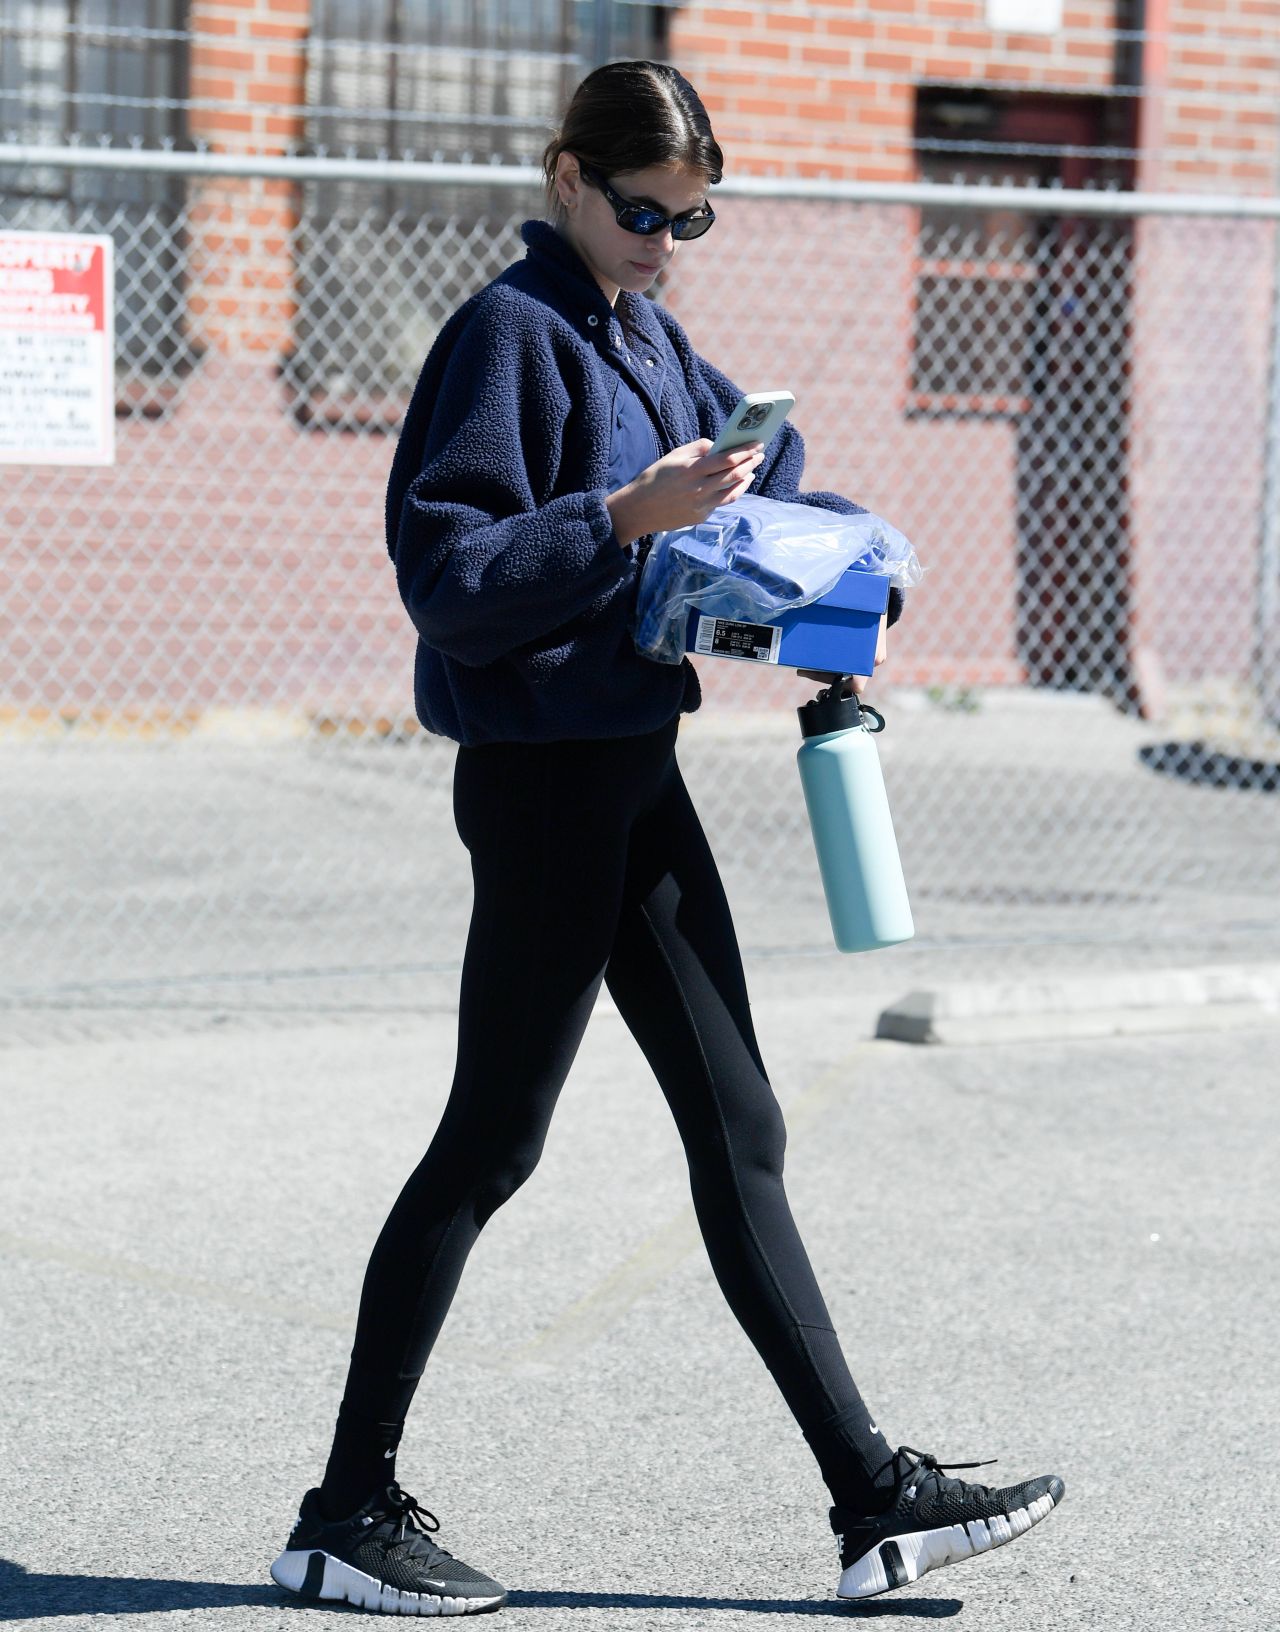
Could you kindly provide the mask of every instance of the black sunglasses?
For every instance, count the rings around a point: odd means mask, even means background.
[[[597,187],[614,211],[617,223],[626,230],[644,236],[653,236],[669,226],[675,239],[684,240],[700,237],[710,228],[715,218],[714,212],[707,204],[697,210],[674,217],[667,216],[655,208],[626,200],[617,193],[599,171],[579,160],[580,171],[589,183]]]

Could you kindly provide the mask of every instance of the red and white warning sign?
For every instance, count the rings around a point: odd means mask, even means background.
[[[109,236],[11,231],[0,231],[0,463],[107,465],[114,463],[114,285],[113,242]]]

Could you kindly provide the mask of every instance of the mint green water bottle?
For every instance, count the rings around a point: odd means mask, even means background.
[[[884,717],[856,698],[839,696],[843,677],[837,676],[833,685],[797,710],[804,739],[796,755],[835,942],[842,953],[871,950],[907,941],[915,932],[874,734],[884,729]]]

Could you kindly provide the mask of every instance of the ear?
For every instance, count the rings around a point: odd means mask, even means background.
[[[556,191],[562,205],[568,214],[576,208],[584,184],[576,156],[563,150],[557,157],[555,176]]]

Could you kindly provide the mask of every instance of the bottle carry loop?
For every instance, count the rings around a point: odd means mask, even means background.
[[[798,710],[803,735],[806,737],[862,727],[870,734],[879,734],[885,730],[886,720],[879,710],[861,701],[857,693],[841,697],[841,689],[848,676],[830,675],[831,683]]]
[[[860,708],[863,719],[864,729],[873,734],[878,734],[885,729],[885,718],[878,710],[865,703],[860,703]],[[867,723],[868,717],[876,723],[873,724]]]

